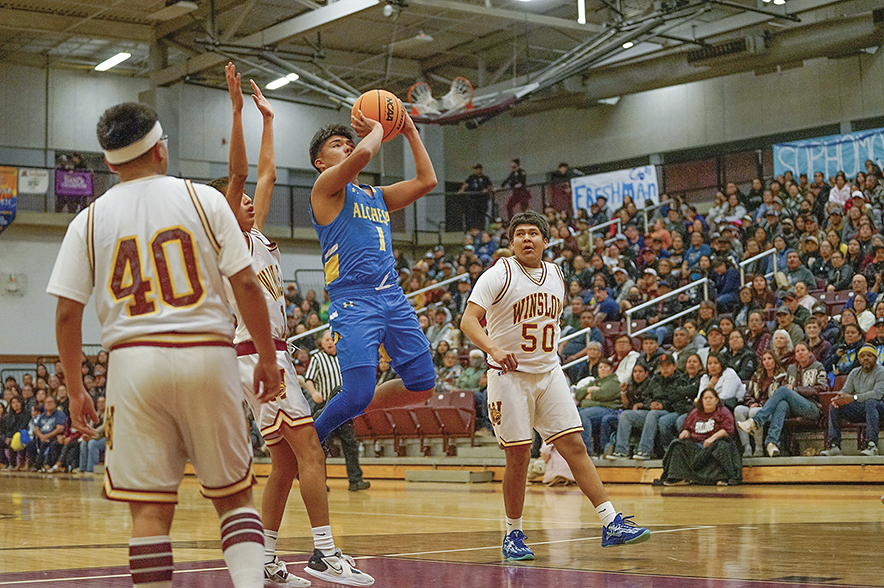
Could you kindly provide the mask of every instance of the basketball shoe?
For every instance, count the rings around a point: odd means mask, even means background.
[[[650,539],[651,534],[648,529],[639,527],[631,521],[632,515],[624,517],[619,512],[613,521],[608,525],[603,528],[603,533],[601,547],[607,547],[644,542]]]
[[[310,581],[287,573],[285,562],[282,561],[275,555],[272,561],[264,564],[264,577],[266,581],[276,584],[289,587],[301,587],[305,588],[311,585]]]
[[[524,540],[527,538],[521,530],[514,530],[505,536],[502,549],[502,553],[507,560],[534,560],[535,558],[533,551],[525,545]]]
[[[343,554],[338,548],[333,555],[325,556],[319,549],[315,549],[309,561],[305,571],[315,577],[328,582],[351,586],[370,586],[375,583],[372,577],[358,570],[352,557]]]

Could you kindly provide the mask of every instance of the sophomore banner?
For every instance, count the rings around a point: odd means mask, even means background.
[[[575,212],[580,208],[588,209],[600,196],[606,197],[609,210],[613,211],[621,207],[625,196],[630,196],[639,209],[643,208],[646,202],[650,201],[654,204],[659,203],[659,195],[657,171],[654,165],[580,177],[571,179],[571,188],[573,204]]]
[[[814,172],[823,172],[826,179],[835,175],[839,171],[844,171],[848,178],[853,178],[861,171],[865,172],[865,160],[871,160],[881,167],[884,157],[884,129],[880,128],[871,130],[841,135],[836,135],[773,145],[774,174],[779,175],[791,170],[796,179],[804,172],[812,182]]]
[[[16,212],[17,200],[17,187],[18,169],[10,167],[0,167],[0,234],[14,221]]]

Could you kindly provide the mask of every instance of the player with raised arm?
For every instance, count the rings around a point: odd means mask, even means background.
[[[357,176],[379,150],[383,136],[382,124],[365,117],[360,110],[350,121],[361,141],[355,146],[350,129],[342,125],[329,126],[317,132],[310,144],[310,161],[320,173],[310,195],[310,215],[321,244],[326,286],[330,297],[329,318],[342,368],[343,388],[329,402],[315,424],[321,441],[341,424],[364,412],[367,407],[381,408],[426,400],[434,389],[435,375],[428,342],[421,329],[414,311],[399,285],[392,248],[389,212],[401,209],[416,201],[436,186],[436,177],[432,164],[415,125],[407,113],[401,133],[409,143],[415,161],[416,177],[387,186],[377,187],[355,184]],[[395,371],[400,377],[375,388],[375,373],[380,343],[384,345]]]
[[[550,232],[547,218],[533,211],[515,214],[510,225],[509,234],[514,257],[501,259],[478,278],[461,323],[462,331],[481,349],[489,355],[488,388],[488,408],[494,431],[505,452],[506,464],[503,483],[506,529],[502,552],[508,560],[532,560],[535,554],[524,543],[522,517],[533,427],[547,443],[553,445],[567,462],[580,489],[594,505],[603,525],[602,547],[642,542],[650,538],[650,532],[633,524],[630,516],[624,517],[614,509],[581,439],[581,421],[556,352],[560,334],[559,321],[566,293],[564,279],[557,265],[541,260],[549,241]],[[487,321],[486,330],[480,325],[483,317]]]
[[[275,548],[288,496],[296,476],[311,526],[315,550],[304,571],[325,581],[354,586],[370,586],[375,582],[372,577],[356,569],[354,561],[336,548],[330,525],[326,484],[325,457],[314,428],[310,409],[302,392],[285,342],[286,328],[285,301],[279,252],[275,243],[270,242],[262,232],[269,210],[276,175],[273,139],[273,108],[252,80],[253,99],[264,120],[254,201],[243,190],[249,171],[242,125],[243,96],[240,76],[229,62],[225,71],[233,111],[228,178],[217,179],[211,185],[225,194],[248,246],[254,270],[262,286],[263,299],[270,315],[271,333],[274,338],[277,366],[282,379],[278,394],[267,404],[255,403],[247,390],[258,358],[247,326],[242,323],[242,311],[231,290],[228,297],[237,317],[237,327],[234,339],[243,389],[270,453],[272,466],[262,499],[262,519],[265,537],[264,574],[267,580],[289,586],[310,586],[310,581],[288,574],[284,563],[276,555]]]
[[[133,536],[129,543],[130,568],[134,587],[169,588],[172,584],[173,566],[170,531],[185,463],[190,460],[200,482],[202,494],[212,500],[221,520],[221,544],[235,588],[262,587],[263,525],[252,503],[253,472],[250,445],[242,414],[242,399],[232,342],[234,331],[222,280],[227,277],[258,353],[251,391],[264,403],[277,394],[280,383],[266,305],[240,230],[225,200],[213,189],[169,176],[167,139],[154,111],[143,104],[128,103],[109,108],[98,122],[97,135],[107,161],[121,181],[73,219],[65,236],[46,291],[58,297],[55,333],[64,372],[79,373],[82,356],[82,321],[84,308],[94,290],[102,346],[110,352],[107,388],[105,497],[130,503]],[[88,422],[98,422],[92,400],[78,378],[68,382],[72,425],[87,434],[95,434]]]

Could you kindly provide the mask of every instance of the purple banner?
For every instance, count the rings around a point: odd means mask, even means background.
[[[55,172],[55,192],[56,196],[63,196],[78,197],[91,196],[93,193],[93,177],[91,171],[73,170],[63,170],[57,169]]]

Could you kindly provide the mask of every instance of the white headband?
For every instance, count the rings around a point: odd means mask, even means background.
[[[163,135],[163,128],[158,120],[152,129],[145,136],[131,144],[120,149],[103,151],[107,162],[113,165],[125,163],[130,161],[146,153],[158,143]]]

